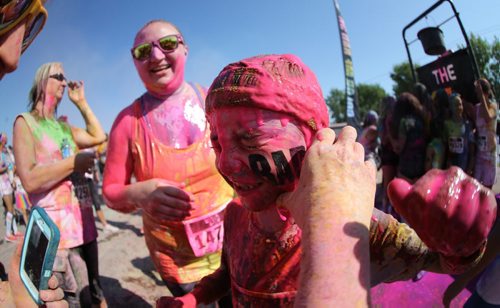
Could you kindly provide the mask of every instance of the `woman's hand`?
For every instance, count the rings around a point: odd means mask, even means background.
[[[138,190],[136,192],[137,198],[135,203],[139,205],[147,214],[160,220],[177,221],[182,221],[185,217],[189,216],[190,212],[193,208],[193,196],[182,189],[184,185],[161,179],[152,179],[134,184]]]
[[[84,86],[84,82],[82,81],[69,81],[68,84],[68,96],[69,98],[79,109],[86,106],[87,103],[85,97]]]

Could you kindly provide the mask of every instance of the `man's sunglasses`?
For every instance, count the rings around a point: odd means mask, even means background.
[[[49,77],[57,80],[61,82],[66,80],[66,77],[61,73],[56,73],[58,74],[53,74],[49,76]]]
[[[178,35],[169,35],[148,43],[144,43],[134,47],[130,50],[134,59],[141,61],[145,60],[149,58],[153,49],[153,45],[157,47],[165,53],[169,53],[175,51],[180,43],[183,43],[183,40],[181,36],[177,34]]]
[[[2,36],[20,23],[26,20],[26,29],[22,44],[22,52],[24,52],[29,46],[42,29],[47,19],[47,12],[42,4],[41,0],[0,0],[0,36]]]

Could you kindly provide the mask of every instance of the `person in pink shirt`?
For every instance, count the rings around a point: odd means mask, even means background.
[[[189,49],[184,37],[176,26],[164,20],[152,20],[141,28],[136,35],[131,52],[136,69],[146,89],[145,93],[119,113],[114,123],[110,134],[103,181],[103,192],[109,208],[128,213],[141,209],[146,243],[155,266],[171,293],[179,297],[189,292],[201,278],[214,272],[220,265],[223,231],[222,221],[226,205],[233,197],[233,190],[218,173],[215,166],[215,155],[209,138],[210,134],[204,112],[205,89],[197,84],[190,84],[184,80],[184,72]],[[132,174],[137,182],[131,183]]]
[[[413,185],[399,178],[389,184],[389,197],[396,208],[415,229],[397,221],[391,216],[373,208],[375,188],[375,167],[372,162],[365,162],[363,146],[356,142],[356,130],[351,127],[343,128],[335,142],[335,134],[328,127],[328,114],[320,86],[313,72],[295,55],[284,54],[255,56],[227,65],[214,80],[208,92],[206,108],[218,170],[235,190],[239,197],[228,205],[224,219],[224,234],[222,265],[217,271],[201,280],[191,293],[178,298],[162,297],[157,302],[157,307],[171,307],[177,305],[188,307],[212,302],[231,290],[234,307],[297,307],[369,306],[368,288],[379,283],[413,278],[421,269],[450,273],[462,272],[477,263],[482,257],[488,233],[495,219],[496,207],[493,193],[466,175],[459,168],[431,171]]]

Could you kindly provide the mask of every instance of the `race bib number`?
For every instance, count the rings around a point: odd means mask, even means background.
[[[73,173],[70,177],[71,180],[73,184],[75,194],[78,200],[79,200],[80,206],[82,209],[87,208],[92,208],[93,201],[92,200],[90,188],[88,183],[84,176],[81,174]]]
[[[227,204],[218,209],[216,213],[210,213],[206,215],[189,220],[183,221],[188,239],[195,256],[200,257],[218,251],[222,249],[223,235],[224,237],[223,223],[224,211]]]
[[[448,140],[449,149],[451,153],[460,154],[462,154],[464,151],[464,139],[461,137],[449,137]]]
[[[482,152],[486,152],[487,150],[487,140],[486,136],[478,136],[477,145],[478,146],[478,150]]]

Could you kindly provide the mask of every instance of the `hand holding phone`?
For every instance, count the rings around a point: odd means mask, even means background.
[[[21,254],[21,261],[19,271],[20,277],[28,292],[36,303],[40,305],[44,303],[40,297],[40,291],[48,289],[48,282],[52,274],[53,265],[59,243],[60,234],[58,228],[42,208],[38,207],[33,207],[26,231]]]

